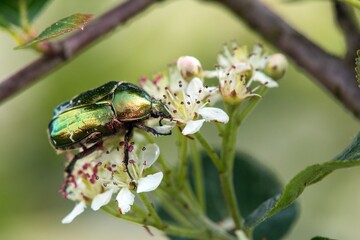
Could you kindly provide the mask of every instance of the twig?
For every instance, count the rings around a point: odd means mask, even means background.
[[[128,1],[116,7],[88,24],[84,31],[77,32],[64,40],[60,42],[49,45],[50,49],[50,53],[39,58],[0,83],[0,103],[17,93],[32,83],[38,80],[56,68],[61,66],[66,62],[73,59],[79,52],[100,38],[139,13],[140,13],[154,2],[154,0],[128,0]]]
[[[334,1],[333,4],[336,20],[340,28],[343,33],[345,40],[347,49],[345,59],[348,63],[353,64],[356,54],[357,49],[360,49],[360,31],[355,14],[353,7],[346,4],[338,1]]]
[[[258,0],[214,0],[225,6],[248,24],[254,30],[260,34],[272,44],[286,53],[301,67],[305,69],[316,81],[322,85],[359,119],[360,117],[360,90],[357,86],[355,78],[354,66],[349,66],[340,58],[333,56],[326,52],[297,31],[288,24],[274,12]]]

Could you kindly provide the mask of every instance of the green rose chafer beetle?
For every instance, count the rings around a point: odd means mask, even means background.
[[[150,132],[155,135],[167,135],[172,133],[160,133],[148,126],[144,125],[144,120],[151,118],[160,118],[160,125],[163,118],[171,119],[171,115],[164,104],[160,101],[153,98],[142,89],[132,83],[111,81],[97,88],[81,93],[70,100],[61,104],[54,109],[53,116],[49,124],[48,129],[49,138],[52,145],[55,149],[60,151],[72,149],[83,148],[83,151],[75,155],[65,170],[70,176],[77,160],[87,155],[100,148],[104,140],[108,137],[115,135],[124,135],[124,140],[125,157],[124,162],[127,169],[128,162],[128,152],[129,142],[133,128],[138,128]]]

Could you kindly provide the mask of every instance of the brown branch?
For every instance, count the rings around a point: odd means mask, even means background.
[[[88,24],[84,31],[77,32],[59,43],[50,44],[50,53],[39,58],[28,65],[8,78],[0,82],[0,102],[1,102],[14,95],[29,85],[47,74],[54,69],[61,66],[66,62],[72,59],[82,50],[100,38],[142,11],[152,4],[155,0],[128,0],[128,1],[111,10]]]
[[[342,2],[334,1],[333,4],[336,21],[340,28],[343,33],[346,44],[347,50],[345,54],[345,60],[352,65],[356,56],[356,52],[360,47],[360,31],[358,23],[355,15],[354,8]]]
[[[225,6],[239,17],[245,22],[254,30],[260,34],[272,44],[283,51],[289,56],[301,67],[311,75],[314,79],[324,87],[358,118],[360,118],[360,90],[357,86],[355,78],[354,67],[347,65],[343,60],[329,54],[308,39],[293,28],[275,13],[258,0],[214,0]]]

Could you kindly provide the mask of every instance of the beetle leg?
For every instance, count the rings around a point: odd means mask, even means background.
[[[81,152],[77,153],[66,167],[65,170],[66,173],[68,173],[68,175],[71,175],[73,171],[75,165],[78,160],[87,156],[92,153],[96,150],[102,147],[103,143],[102,141],[95,144],[88,148],[83,148],[85,149]]]
[[[128,168],[129,158],[129,145],[131,137],[133,130],[133,126],[129,127],[124,137],[124,158],[123,163],[124,161],[126,171],[131,180],[131,182],[136,190],[136,184]]]
[[[150,127],[144,125],[140,122],[135,122],[133,126],[144,131],[152,133],[154,135],[171,135],[172,133],[171,131],[167,133],[161,133]]]
[[[66,189],[68,185],[73,177],[73,175],[72,173],[74,169],[76,163],[79,159],[83,158],[92,153],[96,150],[101,148],[103,146],[103,142],[99,142],[95,144],[88,148],[85,147],[83,151],[77,154],[71,159],[70,163],[66,166],[65,171],[67,174],[66,179],[63,186],[61,190],[66,194]]]

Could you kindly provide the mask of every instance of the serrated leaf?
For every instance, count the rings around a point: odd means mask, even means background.
[[[1,0],[0,3],[0,18],[2,18],[2,23],[6,23],[7,24],[2,24],[0,23],[2,27],[7,27],[11,24],[18,26],[21,26],[21,22],[20,3],[22,2],[25,4],[27,12],[28,22],[32,22],[41,11],[49,0]]]
[[[355,58],[355,65],[356,77],[358,84],[359,88],[360,86],[360,49],[358,50],[357,51],[357,58]]]
[[[266,219],[274,215],[287,207],[297,199],[306,187],[319,181],[335,170],[339,169],[352,167],[360,165],[360,134],[359,132],[350,146],[349,146],[333,160],[320,164],[311,165],[296,175],[286,186],[282,194],[271,198],[262,203],[259,207],[246,218],[245,223],[246,227],[249,228],[254,227]]]
[[[28,42],[15,48],[16,49],[20,49],[30,47],[37,43],[45,41],[75,30],[77,29],[79,30],[83,30],[86,23],[91,19],[93,15],[89,14],[75,14],[68,17],[62,19],[54,23],[49,27],[39,34],[39,36]]]

